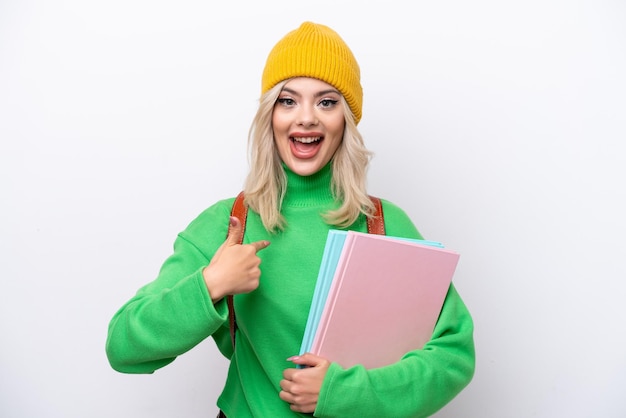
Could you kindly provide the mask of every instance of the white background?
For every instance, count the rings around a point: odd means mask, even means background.
[[[625,235],[626,231],[626,4],[621,0],[528,1],[260,1],[31,1],[1,0],[0,17],[0,417],[212,417],[227,365],[208,340],[152,376],[121,375],[109,368],[104,351],[108,322],[116,310],[142,285],[153,279],[179,231],[208,205],[239,192],[247,169],[246,137],[260,91],[260,78],[266,54],[278,39],[307,19],[330,25],[342,35],[360,61],[365,92],[362,131],[375,156],[370,172],[370,192],[403,206],[426,238],[439,240],[462,254],[455,281],[476,323],[477,370],[472,383],[437,418],[626,417]]]

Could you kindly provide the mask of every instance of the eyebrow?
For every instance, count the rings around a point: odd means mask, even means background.
[[[330,89],[326,90],[320,91],[314,94],[314,97],[318,97],[326,95],[332,93],[341,95],[341,94],[338,90],[334,89]],[[301,96],[301,94],[294,90],[287,87],[285,87],[281,90],[297,96]]]

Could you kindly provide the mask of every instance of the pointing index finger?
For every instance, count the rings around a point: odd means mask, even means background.
[[[270,245],[270,242],[265,240],[261,240],[263,241],[258,241],[250,243],[249,245],[251,245],[255,248],[255,252],[257,252],[265,248]]]

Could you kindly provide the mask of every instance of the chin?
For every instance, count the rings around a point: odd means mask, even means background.
[[[287,164],[291,171],[300,176],[309,176],[314,174],[321,170],[322,166],[316,163],[293,163],[291,164]]]

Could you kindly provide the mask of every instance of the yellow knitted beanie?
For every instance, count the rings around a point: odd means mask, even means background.
[[[360,71],[357,61],[348,46],[335,31],[326,26],[310,22],[303,22],[299,28],[288,33],[275,45],[268,56],[262,78],[262,93],[266,92],[278,83],[286,79],[294,77],[309,77],[321,80],[337,88],[343,95],[354,115],[356,124],[361,120],[363,95],[360,80]]]

